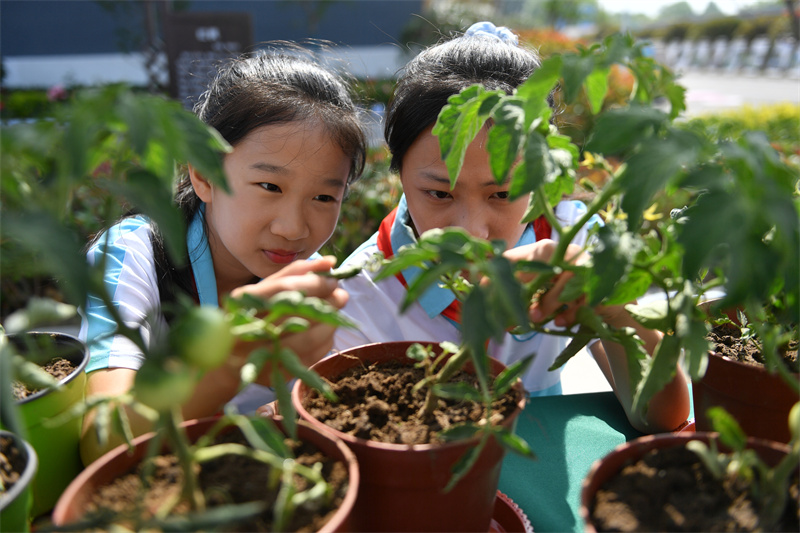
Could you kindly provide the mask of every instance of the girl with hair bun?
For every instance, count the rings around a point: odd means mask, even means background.
[[[547,261],[555,250],[554,233],[543,217],[529,224],[520,223],[528,205],[527,197],[509,201],[508,181],[498,184],[491,173],[486,145],[490,125],[485,125],[467,149],[461,173],[452,190],[445,162],[441,159],[439,143],[431,131],[448,98],[475,84],[510,94],[541,65],[537,52],[521,45],[513,31],[487,22],[476,23],[462,35],[424,50],[404,67],[387,108],[384,134],[391,154],[391,168],[399,174],[404,193],[397,207],[383,220],[379,230],[344,262],[343,266],[363,264],[378,251],[388,258],[427,230],[456,226],[486,240],[503,239],[508,247],[506,256],[513,260]],[[460,342],[459,318],[454,294],[444,287],[431,287],[403,313],[399,311],[408,285],[421,272],[411,268],[394,277],[374,282],[374,273],[364,270],[341,285],[351,296],[343,312],[359,329],[338,329],[333,348],[343,350],[366,343],[395,341]],[[632,391],[627,390],[627,365],[624,350],[618,345],[596,341],[589,348],[619,398],[633,426],[647,432],[672,430],[685,421],[689,413],[688,385],[683,374],[653,400],[645,420],[631,410]],[[537,354],[522,380],[530,395],[561,394],[560,370],[547,371],[568,341],[565,337],[536,333],[517,335],[507,333],[502,342],[490,341],[489,354],[508,365],[531,354]],[[541,301],[529,309],[535,322],[558,311],[552,327],[570,327],[583,298],[564,305],[557,300],[570,273],[564,273]],[[596,310],[612,327],[635,327],[651,355],[660,334],[640,327],[620,305]],[[563,199],[554,211],[562,226],[571,226],[586,212],[584,203]],[[585,229],[576,236],[569,251],[580,262],[588,234]]]
[[[106,256],[105,286],[110,287],[114,305],[130,327],[142,328],[146,340],[169,327],[168,303],[186,295],[199,304],[218,306],[227,295],[240,296],[247,293],[266,298],[286,289],[325,299],[339,309],[348,298],[335,279],[308,274],[332,269],[336,260],[316,253],[334,232],[347,187],[363,173],[367,143],[348,87],[339,75],[298,54],[282,54],[275,52],[238,57],[223,65],[194,108],[200,119],[217,130],[234,149],[221,157],[230,191],[223,190],[190,166],[179,179],[175,199],[186,224],[187,255],[184,268],[171,263],[157,227],[145,216],[129,216],[113,226],[91,244],[87,256],[92,264]],[[122,335],[113,335],[115,324],[100,300],[92,296],[85,307],[80,337],[89,347],[87,396],[98,394],[116,395],[130,390],[145,355]],[[211,416],[235,396],[240,382],[239,371],[254,345],[239,342],[223,367],[205,373],[190,400],[182,406],[185,419]],[[283,345],[291,347],[308,366],[325,356],[332,346],[334,327],[315,323],[305,332],[285,337]],[[92,416],[85,417],[82,456],[86,464],[119,442],[100,447],[91,428]],[[258,406],[273,399],[265,388],[253,387],[248,402]],[[136,434],[150,429],[146,420],[130,412]],[[255,383],[269,387],[269,368],[265,368]]]

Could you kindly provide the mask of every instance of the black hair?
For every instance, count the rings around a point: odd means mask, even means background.
[[[428,48],[411,60],[402,70],[387,108],[384,135],[392,157],[390,167],[395,173],[400,171],[404,155],[412,144],[423,131],[434,123],[449,97],[472,85],[479,84],[488,90],[502,90],[509,95],[530,76],[541,64],[540,57],[534,50],[506,42],[490,35],[463,35]]]
[[[234,147],[250,133],[259,127],[312,119],[321,122],[351,162],[347,185],[361,177],[364,168],[367,148],[365,135],[348,85],[341,76],[303,55],[302,49],[296,48],[291,53],[265,52],[242,56],[229,60],[221,66],[213,80],[194,106],[194,112],[206,124],[216,129],[227,142]],[[176,289],[196,297],[195,285],[188,256],[183,266],[176,266],[166,252],[163,240],[155,228],[152,240],[161,302],[174,301]],[[180,209],[187,227],[194,218],[202,203],[190,182],[188,172],[184,171],[177,183],[175,202]]]

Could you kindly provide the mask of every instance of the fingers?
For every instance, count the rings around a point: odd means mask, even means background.
[[[254,284],[242,286],[232,291],[231,296],[237,297],[247,293],[264,298],[268,298],[282,291],[299,291],[310,297],[316,297],[325,299],[338,308],[343,307],[347,300],[343,290],[338,288],[338,281],[333,278],[318,276],[315,272],[322,272],[330,270],[336,263],[336,259],[330,255],[319,259],[304,261],[296,261],[288,265],[276,273]]]
[[[276,399],[275,401],[265,404],[261,406],[256,409],[256,413],[261,416],[268,418],[271,418],[279,413],[278,402]]]

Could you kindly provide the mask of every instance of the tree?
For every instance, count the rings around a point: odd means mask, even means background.
[[[784,0],[786,7],[787,11],[789,15],[791,25],[792,33],[796,43],[800,41],[800,17],[798,17],[797,0]]]
[[[720,10],[716,3],[712,1],[708,5],[705,11],[703,12],[702,17],[708,19],[724,17],[724,13]]]
[[[690,4],[686,1],[682,1],[674,4],[668,5],[660,9],[659,14],[659,18],[662,20],[677,20],[693,18],[695,14]]]
[[[572,24],[585,20],[594,20],[598,11],[598,5],[597,0],[526,0],[526,11],[533,17],[550,27],[559,28],[565,25]]]

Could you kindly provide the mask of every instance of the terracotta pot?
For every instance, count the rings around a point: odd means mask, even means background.
[[[54,525],[60,527],[80,520],[86,512],[87,505],[96,489],[111,482],[119,476],[134,468],[145,456],[152,432],[133,439],[134,451],[129,454],[127,446],[123,444],[107,453],[89,465],[66,489],[53,510],[52,519]],[[355,502],[360,480],[360,472],[356,457],[343,442],[331,437],[329,433],[323,433],[299,421],[298,426],[298,438],[303,441],[311,442],[325,454],[346,463],[348,470],[348,489],[341,506],[320,531],[320,533],[335,533],[351,531],[350,516]],[[189,440],[194,441],[209,431],[217,418],[188,421],[185,425]],[[275,421],[282,428],[280,420]]]
[[[593,533],[597,531],[591,519],[591,510],[597,491],[607,482],[615,477],[626,463],[638,460],[651,450],[681,446],[692,440],[701,440],[707,444],[715,433],[703,432],[696,433],[667,433],[643,436],[618,446],[608,454],[594,463],[582,484],[579,513],[584,523],[584,532]],[[749,438],[747,446],[755,450],[764,461],[771,466],[775,466],[789,451],[789,446],[781,443]],[[720,443],[720,450],[724,448]]]
[[[30,356],[35,349],[25,344],[25,340],[42,341],[52,340],[58,355],[70,361],[75,369],[70,375],[62,379],[58,389],[41,390],[17,402],[20,416],[27,432],[27,438],[38,456],[39,468],[33,483],[33,502],[30,517],[36,517],[51,510],[64,490],[83,468],[79,449],[82,419],[78,415],[53,426],[49,421],[64,413],[77,404],[84,401],[86,377],[85,369],[89,356],[85,346],[77,339],[67,334],[47,332],[30,332],[25,334],[10,335],[8,340],[17,346],[22,356]]]
[[[450,492],[443,492],[451,476],[452,466],[479,440],[473,439],[442,444],[408,445],[384,443],[358,438],[333,429],[311,416],[302,405],[310,389],[299,380],[292,389],[292,401],[301,418],[322,430],[329,431],[346,442],[358,459],[361,470],[361,484],[353,516],[356,531],[480,531],[484,532],[490,529],[502,462],[505,449],[492,438],[473,468]],[[400,361],[410,365],[415,362],[404,355],[412,342],[392,342],[366,345],[348,350],[319,361],[311,368],[331,382],[349,368],[375,362]],[[510,429],[515,425],[517,415],[524,409],[525,397],[520,381],[514,386],[520,393],[519,409],[503,424]],[[504,369],[504,365],[493,359],[491,372],[495,375]]]
[[[696,430],[702,433],[715,430],[705,413],[710,407],[718,406],[723,408],[734,417],[748,436],[780,442],[788,442],[791,437],[788,425],[788,417],[792,406],[799,401],[800,397],[780,375],[768,372],[765,367],[742,363],[710,352],[707,370],[703,378],[692,383],[692,394],[695,416]],[[728,311],[728,317],[736,323],[736,314]],[[800,374],[794,373],[794,378],[800,382]]]
[[[703,378],[692,385],[696,431],[710,431],[714,429],[705,412],[711,407],[720,406],[734,417],[747,435],[777,442],[788,442],[791,437],[788,425],[788,417],[792,406],[800,400],[798,396],[780,375],[767,372],[765,368],[739,362],[711,353],[709,357],[708,368]],[[800,379],[800,375],[795,374],[796,379]]]
[[[24,469],[16,483],[6,492],[0,494],[0,523],[4,531],[28,532],[30,528],[30,511],[32,503],[32,483],[38,467],[37,456],[32,446],[11,432],[0,430],[0,436],[13,439],[15,446],[20,450],[22,455],[26,460]]]

